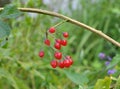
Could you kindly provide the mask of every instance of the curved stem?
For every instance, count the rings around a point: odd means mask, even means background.
[[[120,43],[116,41],[102,32],[103,31],[100,31],[87,25],[78,21],[68,17],[61,14],[58,14],[58,13],[45,10],[40,9],[28,8],[17,8],[21,11],[26,12],[30,12],[42,14],[48,15],[60,18],[65,20],[70,23],[77,25],[86,29],[92,32],[97,34],[108,41],[119,47],[120,47]],[[0,10],[3,10],[3,8],[0,8]]]

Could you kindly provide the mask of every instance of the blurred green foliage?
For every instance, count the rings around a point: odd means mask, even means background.
[[[108,81],[106,87],[114,87],[114,84],[117,84],[116,89],[118,89],[119,85],[118,83],[120,79],[117,80],[117,82],[109,77],[108,78],[107,69],[105,66],[103,61],[98,58],[98,53],[103,52],[112,57],[116,56],[117,53],[118,55],[111,61],[114,62],[110,65],[117,69],[117,73],[111,76],[115,78],[119,77],[119,69],[120,71],[119,61],[120,49],[97,35],[86,30],[66,22],[55,29],[58,29],[60,33],[65,31],[69,31],[70,36],[68,39],[69,45],[61,52],[71,55],[74,60],[74,63],[72,67],[67,69],[61,69],[57,68],[55,69],[51,69],[50,62],[53,58],[53,51],[43,45],[43,41],[45,36],[45,31],[50,27],[61,21],[60,19],[40,14],[40,15],[33,14],[29,13],[24,13],[15,20],[11,19],[7,21],[11,26],[13,30],[12,30],[7,42],[4,46],[0,48],[0,89],[57,89],[92,89],[98,86],[99,82],[102,82],[100,87],[104,87],[104,82]],[[58,13],[60,13],[82,22],[90,26],[100,30],[114,39],[120,43],[120,10],[119,6],[120,0],[109,0],[109,2],[104,0],[77,0],[77,8],[75,9],[72,8],[72,2],[68,1],[67,3],[68,5],[67,11],[68,9],[69,13],[66,11],[58,8]],[[48,5],[44,4],[41,0],[29,0],[25,4],[24,0],[20,1],[21,0],[13,0],[12,3],[18,7],[22,7],[43,8],[41,9],[51,10]],[[39,49],[44,49],[46,53],[45,57],[41,60],[38,56]],[[115,66],[111,65],[117,63]],[[113,82],[110,84],[111,80]],[[94,89],[99,89],[98,87]]]

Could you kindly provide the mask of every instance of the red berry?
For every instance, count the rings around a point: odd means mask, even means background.
[[[49,30],[50,33],[54,33],[56,29],[53,27],[52,26]]]
[[[66,56],[65,58],[69,60],[71,65],[73,64],[73,60],[72,60],[71,56]]]
[[[67,44],[67,40],[61,40],[61,45],[66,46]]]
[[[71,58],[71,56],[66,56],[67,59]]]
[[[64,62],[64,66],[66,67],[70,67],[71,64],[69,60],[67,59],[66,59],[62,62]]]
[[[69,60],[71,65],[73,64],[73,60],[71,58],[67,59]]]
[[[69,35],[68,32],[64,32],[63,35],[66,39]]]
[[[60,68],[64,68],[64,62],[62,61],[61,60],[58,64],[58,65]]]
[[[50,40],[49,39],[45,39],[44,42],[46,45],[50,46]]]
[[[50,63],[52,67],[52,68],[56,68],[58,64],[59,63],[55,60],[52,60]]]
[[[62,53],[60,52],[55,52],[54,57],[57,59],[61,59],[62,57]]]
[[[55,48],[59,50],[61,49],[61,47],[60,43],[56,42],[54,45]]]
[[[59,43],[60,45],[61,43],[61,39],[56,39],[55,41]]]
[[[40,58],[44,57],[44,51],[40,51],[39,53],[39,57],[42,57]]]

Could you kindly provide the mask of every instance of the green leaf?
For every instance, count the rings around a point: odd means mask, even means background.
[[[8,42],[6,40],[2,40],[0,43],[0,47],[2,47]]]
[[[106,77],[103,79],[98,79],[96,84],[95,85],[94,89],[110,89],[111,80],[110,77]]]
[[[116,89],[120,89],[120,75],[116,83],[115,88]]]
[[[8,5],[6,5],[0,14],[0,18],[15,18],[19,16],[20,14],[21,16],[21,13],[14,5],[10,4]]]
[[[89,81],[86,75],[84,74],[79,74],[66,71],[64,71],[64,72],[68,78],[76,84],[79,85],[83,85],[89,82]]]
[[[0,38],[2,38],[6,36],[9,36],[11,30],[8,24],[3,22],[4,21],[0,21]]]
[[[110,63],[111,64],[107,66],[107,70],[113,67],[119,63],[120,63],[120,55],[116,55],[112,60]]]

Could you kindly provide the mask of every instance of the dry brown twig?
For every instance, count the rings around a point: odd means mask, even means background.
[[[105,34],[101,31],[91,27],[85,24],[73,19],[58,13],[45,10],[32,8],[18,8],[20,11],[25,12],[29,12],[43,14],[56,17],[63,19],[70,23],[77,25],[86,29],[92,32],[97,34],[108,41],[112,43],[116,46],[120,47],[120,43],[116,41],[107,35]],[[3,10],[3,8],[0,8],[0,10]]]

